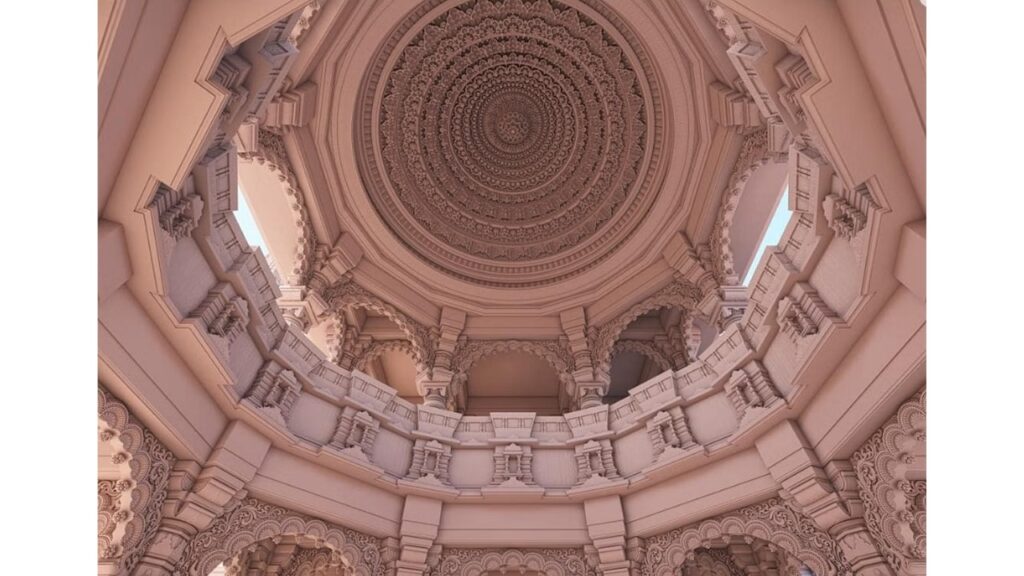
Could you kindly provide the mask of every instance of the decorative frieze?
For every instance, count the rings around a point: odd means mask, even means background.
[[[376,418],[365,411],[359,411],[347,405],[340,415],[334,435],[330,442],[330,446],[355,456],[368,459],[372,456],[373,448],[380,426]]]
[[[592,440],[575,446],[575,453],[577,465],[577,486],[584,484],[593,478],[603,478],[609,480],[614,480],[620,478],[613,457],[613,450],[610,440],[606,439]]]
[[[244,398],[246,402],[259,409],[284,426],[298,397],[302,387],[291,371],[284,369],[275,362],[269,361],[259,371]]]
[[[491,485],[514,484],[523,484],[530,485],[534,484],[532,469],[532,451],[530,446],[522,446],[513,443],[509,444],[496,446],[494,452],[494,470]]]
[[[208,292],[207,296],[200,305],[189,314],[187,318],[196,320],[214,339],[219,349],[226,357],[233,342],[245,330],[249,320],[249,313],[247,301],[238,295],[230,284],[221,282]]]
[[[774,386],[764,366],[760,362],[754,361],[745,367],[734,371],[725,386],[725,392],[741,421],[754,409],[769,408],[775,404],[781,397]]]
[[[414,480],[424,478],[445,484],[449,483],[449,463],[451,456],[451,446],[437,441],[417,438],[414,445],[412,462],[406,478]]]

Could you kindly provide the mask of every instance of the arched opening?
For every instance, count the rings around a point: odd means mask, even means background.
[[[610,404],[625,397],[630,389],[645,382],[666,370],[679,370],[694,360],[713,340],[718,332],[714,327],[690,311],[674,306],[664,306],[647,311],[628,324],[618,337],[613,347],[610,368],[610,386],[605,398]]]
[[[815,576],[814,571],[800,561],[777,546],[763,540],[755,538],[742,539],[726,537],[719,542],[710,543],[706,546],[694,550],[683,564],[680,571],[681,576],[729,576],[754,573],[765,574],[776,574],[788,576]]]
[[[769,161],[754,169],[744,186],[733,215],[729,232],[729,244],[732,254],[733,265],[737,278],[742,279],[757,265],[757,256],[779,207],[788,210],[784,193],[788,184],[786,163]]]
[[[253,573],[266,574],[288,574],[294,576],[351,576],[355,573],[348,561],[341,552],[330,547],[322,545],[313,539],[301,536],[288,535],[277,538],[260,540],[248,546],[230,558],[217,565],[208,576],[246,576]]]
[[[295,221],[297,216],[284,189],[286,185],[279,171],[274,170],[265,162],[239,157],[238,168],[239,203],[245,203],[245,209],[237,211],[240,225],[250,243],[261,248],[279,277],[279,282],[286,284],[296,268],[300,242],[300,224]]]
[[[522,351],[508,351],[485,356],[476,361],[467,373],[465,415],[485,415],[491,412],[514,411],[524,411],[535,412],[539,415],[557,415],[562,413],[560,399],[564,392],[559,375],[547,360],[537,355]]]
[[[417,390],[415,381],[417,370],[416,362],[408,349],[406,341],[399,341],[403,346],[387,347],[371,358],[369,357],[355,368],[361,370],[375,379],[397,390],[399,397],[411,403],[416,404],[422,403],[423,399]]]

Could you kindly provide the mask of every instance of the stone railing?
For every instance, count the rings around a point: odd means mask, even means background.
[[[644,475],[682,459],[707,456],[734,443],[749,429],[786,408],[799,389],[790,382],[775,382],[763,358],[775,345],[806,351],[844,323],[805,281],[833,236],[823,213],[824,197],[835,183],[823,162],[793,146],[789,158],[799,201],[779,246],[766,252],[749,290],[750,303],[741,321],[729,325],[696,360],[681,370],[665,372],[633,388],[623,400],[554,417],[539,417],[532,413],[493,413],[488,416],[471,416],[411,403],[398,397],[394,389],[361,372],[343,369],[332,363],[298,328],[287,326],[275,299],[280,295],[265,257],[247,244],[231,210],[237,203],[236,150],[226,143],[197,163],[185,193],[170,191],[150,206],[155,230],[160,231],[165,246],[163,268],[169,279],[170,297],[184,323],[193,324],[235,380],[224,392],[250,417],[258,419],[312,451],[376,469],[397,480],[420,483],[439,490],[539,492],[628,485]],[[810,355],[790,352],[787,372],[793,374]],[[815,174],[828,182],[814,182]]]

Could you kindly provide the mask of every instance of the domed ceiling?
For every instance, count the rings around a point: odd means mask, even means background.
[[[357,154],[362,180],[377,213],[396,236],[422,260],[452,276],[475,283],[496,286],[542,285],[571,277],[604,260],[636,230],[658,194],[654,176],[662,147],[662,101],[649,58],[631,31],[605,5],[590,1],[572,6],[550,0],[453,3],[428,2],[409,14],[383,42],[365,79],[356,112]]]

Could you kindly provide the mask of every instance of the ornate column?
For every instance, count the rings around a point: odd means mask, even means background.
[[[610,385],[610,375],[604,371],[595,366],[588,336],[588,328],[585,310],[580,306],[560,313],[560,319],[563,331],[568,340],[568,345],[572,355],[574,364],[573,377],[576,389],[572,393],[573,409],[586,409],[601,405]]]

